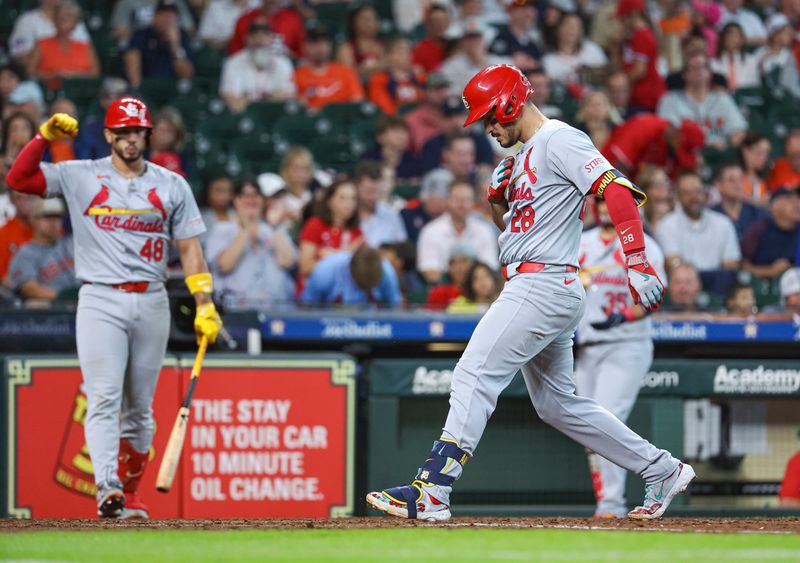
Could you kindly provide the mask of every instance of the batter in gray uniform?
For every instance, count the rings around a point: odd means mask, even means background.
[[[480,321],[453,373],[449,412],[443,431],[412,483],[367,494],[367,504],[394,516],[445,521],[451,516],[449,498],[453,482],[460,477],[464,465],[474,453],[499,395],[520,368],[538,417],[591,450],[646,479],[645,502],[630,513],[629,518],[660,518],[675,495],[684,490],[695,475],[693,469],[640,437],[592,399],[576,396],[573,375],[572,336],[584,312],[584,291],[577,274],[584,196],[590,192],[606,199],[625,254],[629,286],[635,301],[654,311],[660,304],[664,287],[644,254],[644,235],[634,196],[643,201],[643,194],[608,163],[585,134],[561,122],[545,118],[528,99],[532,90],[526,77],[513,65],[493,65],[479,72],[464,89],[464,102],[470,112],[465,126],[481,119],[486,130],[505,148],[524,142],[516,156],[504,159],[494,172],[488,196],[499,228],[500,261],[506,282],[502,293]]]
[[[97,486],[98,515],[102,517],[148,517],[148,511],[138,494],[138,486],[146,464],[153,437],[152,399],[166,348],[170,324],[169,305],[164,285],[169,247],[174,242],[179,252],[187,282],[197,302],[196,332],[213,343],[222,324],[211,300],[212,283],[198,237],[205,229],[190,187],[181,176],[144,160],[143,156],[152,128],[146,104],[135,98],[120,98],[110,105],[105,118],[105,137],[112,147],[112,156],[97,160],[70,161],[53,164],[40,162],[49,141],[76,135],[78,122],[67,114],[55,114],[42,126],[38,135],[23,149],[6,177],[11,189],[50,196],[64,196],[73,228],[76,277],[82,282],[76,320],[77,348],[88,401],[85,431]]]

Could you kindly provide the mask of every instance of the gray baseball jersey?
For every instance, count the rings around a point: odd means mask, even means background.
[[[57,292],[69,288],[78,286],[74,271],[73,242],[71,236],[60,238],[54,245],[43,245],[32,241],[22,246],[10,263],[8,277],[12,289],[16,291],[25,283],[29,281],[35,281]]]
[[[578,251],[583,222],[584,197],[599,178],[613,167],[600,153],[586,134],[560,121],[548,120],[534,136],[526,142],[517,154],[511,183],[506,195],[510,210],[503,217],[506,227],[499,239],[501,265],[528,261],[578,266]]]
[[[202,234],[206,230],[190,187],[181,176],[162,167],[148,162],[145,173],[139,177],[131,179],[124,178],[113,168],[110,156],[102,159],[67,161],[54,164],[42,163],[41,167],[46,179],[48,196],[63,194],[69,209],[76,249],[76,277],[83,281],[110,284],[138,281],[161,282],[166,278],[166,268],[169,246],[172,239],[185,239]]]
[[[604,320],[611,314],[633,306],[633,299],[630,292],[622,247],[616,234],[608,241],[603,241],[600,237],[600,229],[596,228],[584,232],[581,237],[579,263],[582,271],[591,277],[591,283],[586,290],[586,311],[579,325],[576,339],[577,343],[618,342],[622,347],[627,342],[634,339],[650,339],[651,323],[649,317],[636,322],[624,323],[608,330],[595,330],[590,323]],[[646,252],[648,259],[666,287],[667,278],[664,267],[664,256],[658,244],[650,236],[645,235]]]

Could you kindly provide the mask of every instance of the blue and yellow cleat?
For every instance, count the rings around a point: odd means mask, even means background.
[[[369,506],[390,515],[402,518],[437,521],[446,521],[451,517],[449,497],[452,488],[422,482],[416,479],[412,484],[395,487],[379,492],[372,492],[367,495],[366,500]]]

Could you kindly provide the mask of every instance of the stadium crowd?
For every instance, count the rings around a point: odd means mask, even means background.
[[[800,315],[800,0],[618,0],[398,0],[370,3],[315,0],[86,0],[0,0],[6,19],[0,34],[2,133],[0,168],[0,275],[7,298],[43,302],[67,298],[75,288],[69,222],[61,202],[8,192],[4,172],[47,115],[61,111],[81,119],[78,139],[51,143],[49,161],[108,156],[101,117],[112,100],[128,92],[143,97],[154,115],[148,160],[187,177],[200,202],[208,231],[203,240],[221,304],[230,309],[329,305],[418,306],[458,312],[481,312],[500,292],[497,235],[485,197],[485,183],[504,151],[478,127],[462,128],[466,110],[460,98],[465,83],[474,73],[492,63],[514,63],[526,73],[534,88],[533,100],[546,116],[566,121],[585,131],[608,159],[649,195],[642,217],[666,255],[670,286],[666,311],[726,310],[739,316],[782,307]]]

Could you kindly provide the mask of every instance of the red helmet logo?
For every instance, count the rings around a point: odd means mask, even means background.
[[[132,97],[123,97],[112,102],[109,106],[105,116],[104,127],[111,129],[129,127],[142,127],[150,129],[152,128],[149,111],[146,105],[142,100]]]
[[[493,109],[498,122],[502,124],[508,124],[519,118],[523,110],[525,102],[533,91],[531,84],[525,75],[515,66],[503,64],[489,66],[476,74],[465,87],[462,98],[469,113],[464,125],[469,125],[481,119]]]

